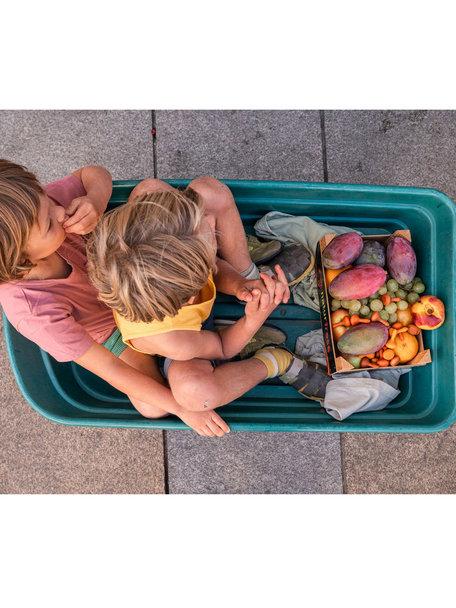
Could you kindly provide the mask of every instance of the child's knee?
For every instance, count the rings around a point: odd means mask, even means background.
[[[200,194],[204,199],[206,201],[207,211],[216,210],[219,212],[229,208],[235,203],[230,189],[222,182],[212,177],[201,177],[193,180],[188,186]]]
[[[138,400],[134,398],[129,396],[129,398],[132,404],[145,418],[152,419],[157,419],[162,418],[169,415],[170,413],[158,407]]]
[[[177,374],[175,378],[170,378],[170,387],[174,397],[180,406],[193,411],[203,411],[206,409],[212,409],[218,406],[220,402],[221,391],[212,373],[212,365],[209,373],[178,376]]]
[[[142,194],[148,193],[147,194],[158,191],[169,190],[173,190],[173,187],[167,183],[159,179],[155,178],[149,178],[142,181],[134,187],[129,196],[127,202]]]

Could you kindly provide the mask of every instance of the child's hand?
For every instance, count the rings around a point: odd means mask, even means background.
[[[100,218],[99,214],[92,200],[87,195],[73,199],[66,211],[68,218],[63,225],[64,230],[68,233],[73,233],[83,235],[92,231],[98,222]]]
[[[213,437],[214,435],[221,437],[226,433],[230,433],[230,428],[218,414],[214,410],[204,411],[194,411],[184,410],[178,413],[183,422],[196,431],[199,435]]]
[[[254,280],[249,280],[245,281],[242,287],[235,294],[238,299],[247,302],[251,302],[254,297],[253,295],[255,291],[260,293],[260,299],[259,306],[261,311],[266,311],[272,302],[270,300],[270,293],[263,279],[258,279]],[[283,290],[281,302],[286,303],[289,301],[290,293],[285,276],[281,268],[277,264],[275,271],[280,273],[280,278],[279,282],[285,284],[285,288]],[[277,276],[279,279],[279,274]]]
[[[277,279],[274,300],[278,306],[279,302],[287,303],[290,297],[290,291],[286,277],[281,267],[277,264],[274,269],[275,270]]]
[[[268,302],[266,306],[262,305],[263,294],[261,294],[259,290],[255,289],[252,292],[252,300],[246,304],[245,310],[245,314],[247,318],[258,320],[264,319],[282,302],[286,303],[289,298],[289,290],[286,278],[281,268],[277,265],[275,269],[277,276],[272,276],[262,273],[260,275],[268,292]]]
[[[260,295],[260,309],[265,310],[269,305],[270,296],[268,290],[262,279],[256,279],[254,280],[247,280],[243,283],[242,287],[238,289],[235,295],[238,299],[248,303],[253,301],[255,295]]]

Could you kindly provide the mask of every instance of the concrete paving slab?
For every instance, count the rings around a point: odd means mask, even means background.
[[[205,438],[188,431],[167,431],[169,492],[173,494],[342,494],[342,483],[339,435],[334,433],[282,433],[232,432],[222,438]]]
[[[323,181],[322,149],[319,111],[168,111],[158,110],[156,114],[158,178],[191,178],[208,175],[222,179],[246,179]]]
[[[32,409],[22,396],[15,382],[7,357],[2,325],[1,328],[0,359],[0,494],[161,494],[165,492],[164,482],[163,431],[96,428],[68,427],[48,421]]]
[[[456,425],[440,433],[430,435],[424,434],[370,434],[356,437],[351,434],[343,434],[342,445],[345,488],[346,493],[357,494],[456,494]]]
[[[107,168],[115,179],[140,179],[153,176],[152,118],[151,111],[72,111],[68,110],[56,111],[52,110],[30,111],[0,111],[0,155],[5,158],[23,164],[36,173],[42,183],[53,181],[85,165],[98,164]]]
[[[456,199],[456,182],[453,177],[456,164],[456,111],[419,111],[325,111],[326,138],[329,182],[340,182],[437,188]],[[343,434],[342,439],[342,456],[344,476],[344,491],[350,493],[454,493],[456,489],[455,441],[456,431],[454,427],[436,435],[384,434]]]
[[[454,180],[454,169],[456,161],[456,111],[427,111],[423,110],[397,111],[325,111],[325,124],[329,182],[336,182],[404,186],[427,187],[439,189],[452,198],[456,200],[456,180]]]

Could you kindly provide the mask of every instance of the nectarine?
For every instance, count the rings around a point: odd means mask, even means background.
[[[443,302],[437,297],[429,295],[419,297],[421,298],[411,306],[411,310],[413,322],[419,329],[430,330],[435,329],[441,326],[445,319],[445,308]]]

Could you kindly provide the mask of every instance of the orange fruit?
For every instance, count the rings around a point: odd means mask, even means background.
[[[327,287],[328,287],[332,280],[342,272],[347,269],[352,268],[352,265],[349,265],[345,267],[337,270],[329,269],[325,269],[326,283]]]
[[[418,352],[419,348],[419,344],[417,338],[407,332],[405,332],[397,335],[394,341],[395,345],[394,350],[395,354],[400,357],[400,364],[405,363],[409,361],[415,357]]]

